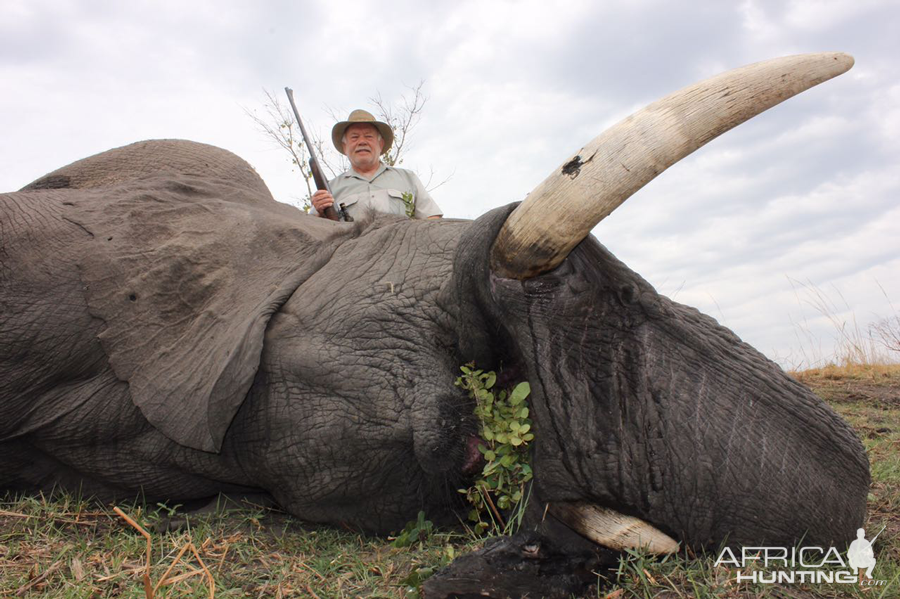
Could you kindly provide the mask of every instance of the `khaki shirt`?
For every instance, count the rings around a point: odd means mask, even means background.
[[[413,218],[422,219],[442,214],[441,210],[425,189],[418,177],[411,171],[405,169],[387,166],[382,163],[372,178],[368,179],[351,169],[339,175],[330,181],[331,190],[337,205],[344,204],[349,215],[355,219],[361,218],[370,207],[376,211],[404,216],[408,214],[407,205],[402,196],[405,192],[415,208]],[[316,214],[313,207],[310,212]]]

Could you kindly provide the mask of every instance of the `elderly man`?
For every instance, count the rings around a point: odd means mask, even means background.
[[[393,141],[393,133],[389,125],[376,120],[373,115],[363,110],[353,110],[347,121],[337,122],[332,131],[332,140],[335,147],[350,160],[351,168],[329,182],[334,197],[322,189],[312,195],[313,214],[325,218],[325,208],[334,204],[335,198],[339,206],[343,205],[348,214],[355,219],[363,215],[368,209],[420,219],[442,217],[441,210],[430,196],[417,176],[412,171],[385,165],[380,157],[390,149]]]

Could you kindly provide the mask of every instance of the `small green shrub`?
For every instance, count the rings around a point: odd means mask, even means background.
[[[454,384],[467,391],[476,402],[475,414],[481,423],[480,435],[482,440],[478,448],[486,462],[479,479],[469,488],[459,490],[473,507],[468,514],[478,535],[488,531],[498,534],[512,534],[521,522],[527,500],[526,492],[527,484],[532,478],[528,445],[534,438],[527,399],[531,389],[528,382],[520,382],[511,389],[495,389],[496,373],[476,370],[473,362],[461,367],[462,374]]]
[[[397,548],[408,547],[418,543],[425,543],[432,535],[434,531],[434,524],[429,520],[425,520],[425,511],[419,511],[417,520],[408,522],[399,535],[393,540],[392,545]]]

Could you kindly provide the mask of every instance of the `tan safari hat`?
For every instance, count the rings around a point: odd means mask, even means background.
[[[343,150],[341,141],[346,130],[349,126],[358,123],[366,123],[374,125],[377,128],[384,140],[383,154],[388,152],[393,142],[394,137],[392,129],[388,124],[376,120],[372,114],[362,109],[358,109],[351,112],[347,120],[337,123],[332,130],[332,140],[335,147],[339,152],[343,154]]]

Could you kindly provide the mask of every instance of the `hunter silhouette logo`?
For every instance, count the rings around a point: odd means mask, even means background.
[[[727,546],[722,550],[714,566],[726,565],[738,568],[735,581],[768,584],[818,583],[859,584],[869,586],[883,586],[887,581],[871,579],[876,563],[873,547],[874,543],[884,528],[869,541],[865,537],[865,530],[861,527],[857,532],[857,538],[849,545],[845,560],[838,549],[810,546],[790,548],[782,547],[742,547],[738,555]]]
[[[856,573],[860,570],[865,570],[865,574],[868,579],[872,579],[872,571],[876,564],[876,559],[874,556],[873,543],[881,533],[880,531],[870,542],[865,539],[865,530],[861,527],[857,532],[857,539],[852,542],[848,550],[847,555],[849,565]]]

